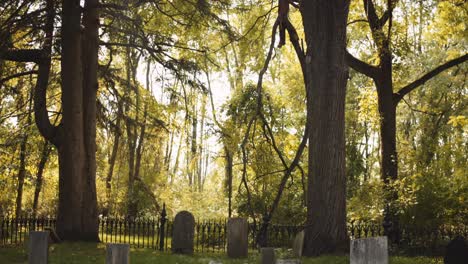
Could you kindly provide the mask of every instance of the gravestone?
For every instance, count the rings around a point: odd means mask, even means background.
[[[28,264],[48,264],[49,231],[31,231],[29,235],[28,250]]]
[[[130,262],[129,258],[130,252],[130,245],[128,244],[108,243],[107,246],[106,260],[106,264],[129,264]]]
[[[171,243],[172,252],[178,254],[193,254],[194,248],[194,234],[195,220],[193,216],[190,212],[186,211],[181,211],[176,215],[173,226],[172,245]]]
[[[248,221],[244,218],[229,218],[227,226],[227,253],[228,257],[233,258],[243,258],[247,257],[248,251]]]
[[[444,258],[444,264],[462,264],[467,263],[468,259],[468,247],[465,240],[462,236],[458,236],[449,242],[446,248],[446,252]]]
[[[274,250],[274,248],[270,247],[266,247],[268,248],[261,248],[261,264],[272,264],[276,263],[276,258]]]
[[[388,264],[388,238],[385,236],[381,237],[374,237],[370,238],[356,239],[351,241],[350,254],[350,264]]]
[[[301,258],[303,249],[305,232],[301,230],[295,237],[294,242],[293,240],[293,245],[292,249],[294,257]]]

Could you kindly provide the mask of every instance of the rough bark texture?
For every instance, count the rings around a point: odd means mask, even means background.
[[[97,241],[99,240],[97,231],[98,227],[97,199],[96,186],[96,124],[97,102],[98,78],[97,74],[98,70],[98,57],[99,41],[98,30],[99,26],[98,7],[98,0],[86,0],[84,8],[83,20],[84,32],[82,42],[83,93],[83,129],[85,160],[84,187],[82,209],[83,210],[82,219],[82,235],[86,240]]]
[[[57,233],[64,240],[98,241],[98,227],[95,176],[96,166],[95,162],[96,112],[97,72],[98,48],[98,28],[99,24],[97,10],[98,0],[86,0],[84,10],[80,5],[80,0],[62,0],[61,17],[61,84],[62,116],[61,123],[57,126],[50,123],[48,112],[46,98],[51,62],[55,12],[54,0],[46,0],[46,16],[44,28],[45,36],[42,50],[13,50],[0,55],[2,59],[17,61],[36,62],[38,66],[36,86],[34,90],[34,107],[35,121],[39,131],[44,138],[56,146],[59,160],[59,190],[57,224]],[[40,185],[35,194],[36,198],[40,190]],[[83,12],[83,25],[80,17]]]
[[[82,229],[82,205],[83,197],[85,166],[85,151],[83,133],[83,124],[84,116],[82,104],[83,102],[83,77],[81,65],[81,13],[79,4],[80,0],[64,0],[62,4],[62,49],[61,68],[62,90],[62,102],[63,106],[62,121],[60,127],[60,140],[57,146],[59,159],[59,198],[57,222],[57,232],[60,237],[71,240],[79,240]]]
[[[308,92],[308,100],[307,109],[310,114],[309,155],[309,165],[306,239],[304,247],[304,255],[313,256],[328,253],[345,251],[348,246],[348,239],[346,229],[346,204],[345,149],[344,120],[345,93],[348,74],[345,59],[346,25],[349,5],[349,1],[337,0],[302,1],[301,11],[307,44],[306,61],[306,88]]]

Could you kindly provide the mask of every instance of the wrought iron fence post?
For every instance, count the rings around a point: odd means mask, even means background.
[[[167,215],[166,210],[165,203],[163,203],[163,208],[160,215],[161,216],[160,231],[159,248],[160,251],[163,251],[164,249],[165,230],[166,218]]]

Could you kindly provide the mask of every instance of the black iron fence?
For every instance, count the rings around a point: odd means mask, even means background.
[[[173,221],[165,218],[158,217],[154,218],[136,219],[112,218],[99,218],[99,239],[105,243],[129,243],[132,247],[141,248],[149,248],[164,251],[170,251],[172,237]],[[449,226],[436,229],[426,229],[411,227],[402,227],[400,239],[397,244],[391,244],[391,253],[410,255],[442,255],[446,244],[457,235],[468,236],[468,227],[464,226],[458,227]],[[4,217],[0,216],[0,246],[15,245],[23,244],[30,231],[38,231],[50,228],[55,229],[56,219],[42,217],[36,218],[26,217],[18,218]],[[224,252],[227,244],[227,220],[210,220],[204,221],[198,220],[195,226],[194,248],[196,252]],[[268,246],[275,247],[290,248],[295,235],[305,227],[301,226],[278,225],[273,224],[267,229]],[[349,223],[348,228],[350,238],[361,238],[384,235],[384,231],[381,225],[374,223]],[[255,239],[259,227],[249,223],[249,244],[252,250],[256,249]]]

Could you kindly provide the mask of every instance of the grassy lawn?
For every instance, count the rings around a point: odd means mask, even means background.
[[[132,264],[147,263],[182,264],[191,263],[208,264],[210,260],[216,260],[226,264],[259,263],[258,253],[251,253],[248,259],[234,260],[227,259],[223,254],[205,254],[197,253],[193,256],[189,257],[160,252],[147,249],[131,249],[131,255],[130,259]],[[65,243],[57,245],[50,246],[50,264],[56,264],[60,263],[67,264],[78,264],[105,263],[105,245],[92,243]],[[0,248],[0,263],[5,264],[27,263],[27,255],[24,248],[12,247],[7,248]],[[328,256],[317,258],[304,258],[302,263],[307,264],[349,264],[349,257],[339,256]],[[442,259],[436,259],[420,257],[416,258],[398,257],[392,257],[390,263],[395,264],[435,264],[443,263]]]

